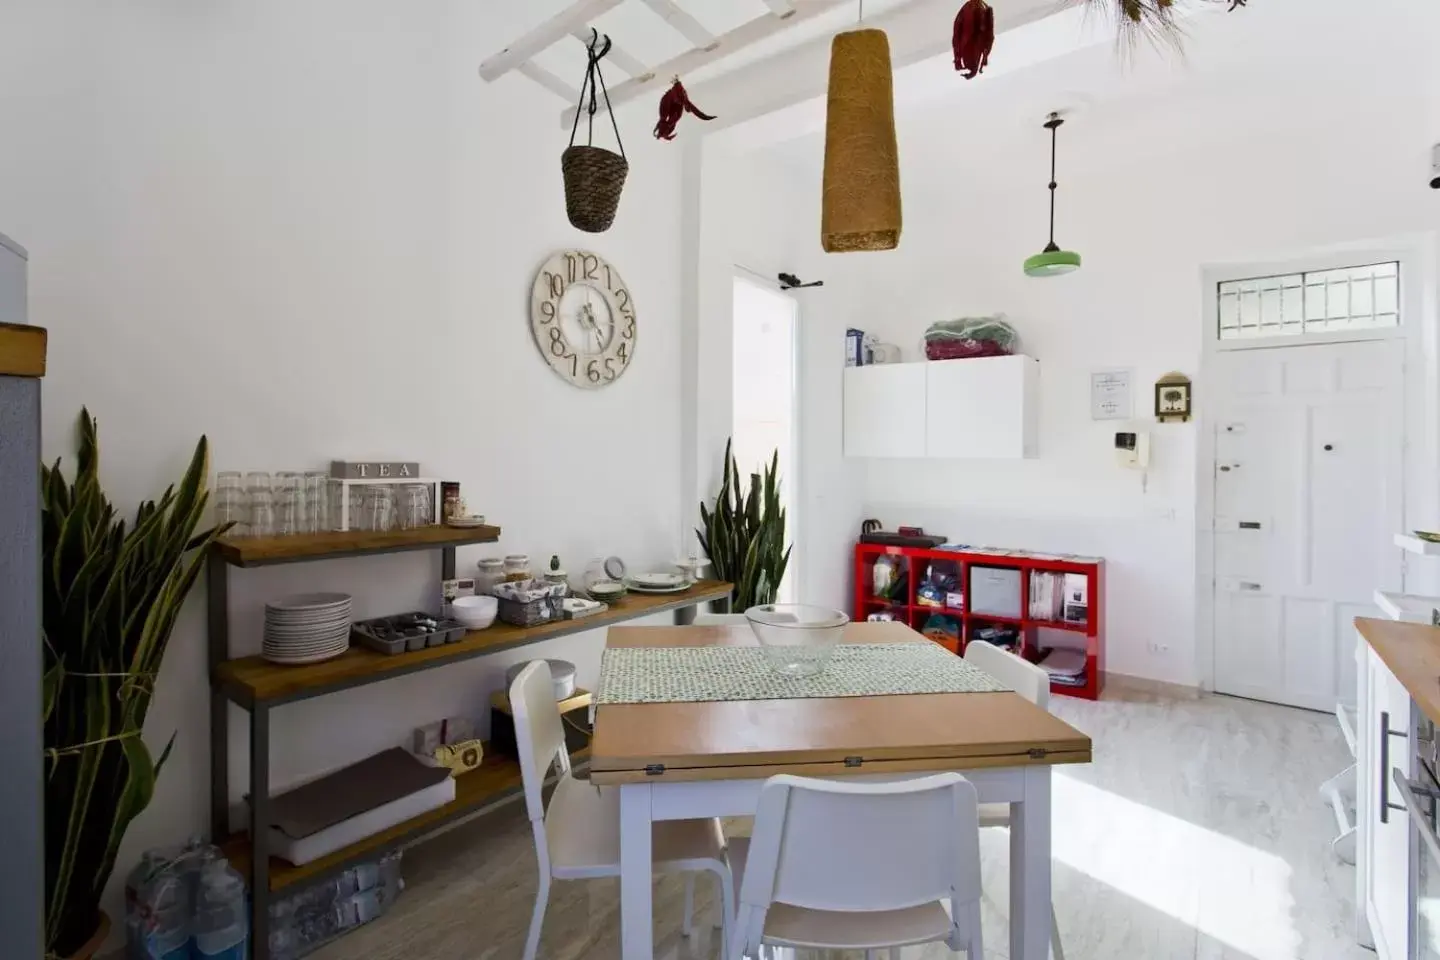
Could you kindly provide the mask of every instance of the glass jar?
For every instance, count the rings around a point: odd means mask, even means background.
[[[475,594],[485,596],[493,595],[495,586],[506,581],[506,575],[504,571],[504,561],[499,558],[485,558],[478,561],[478,574],[475,581]]]
[[[532,579],[533,576],[528,555],[518,554],[505,556],[503,563],[504,576],[506,581],[522,581]]]

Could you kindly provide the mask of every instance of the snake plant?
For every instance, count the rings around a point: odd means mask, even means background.
[[[738,466],[732,452],[732,442],[727,440],[722,484],[712,510],[702,503],[700,507],[701,527],[695,532],[719,579],[733,583],[732,608],[740,612],[752,606],[774,602],[789,560],[792,547],[785,546],[786,512],[781,505],[777,450],[762,473],[751,473],[748,490],[742,490]]]
[[[175,736],[155,760],[141,737],[156,678],[177,616],[200,571],[205,550],[223,530],[217,527],[195,533],[206,511],[207,440],[201,437],[178,489],[171,485],[158,500],[141,503],[130,526],[100,489],[97,422],[83,409],[79,421],[77,467],[73,484],[61,474],[59,458],[53,466],[42,465],[42,615],[44,743],[46,763],[45,800],[46,956],[69,956],[98,930],[101,898],[128,826],[148,804]]]

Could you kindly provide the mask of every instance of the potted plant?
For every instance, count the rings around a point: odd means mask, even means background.
[[[223,531],[221,527],[195,532],[206,512],[207,439],[201,438],[178,488],[170,486],[158,500],[141,503],[129,526],[101,490],[96,421],[82,409],[74,483],[65,481],[58,458],[53,466],[42,465],[42,620],[45,781],[45,936],[47,956],[89,956],[100,946],[107,923],[99,904],[128,826],[152,799],[156,781],[175,736],[155,760],[140,736],[174,622],[200,571],[204,552]]]
[[[763,473],[751,473],[748,490],[742,490],[737,463],[732,452],[732,441],[727,440],[722,484],[712,509],[700,505],[701,527],[695,532],[718,578],[733,583],[732,610],[743,611],[752,606],[774,602],[793,548],[785,545],[786,512],[781,505],[777,450]]]

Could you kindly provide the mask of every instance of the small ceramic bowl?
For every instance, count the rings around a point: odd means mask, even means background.
[[[469,629],[478,630],[490,627],[496,618],[498,610],[498,600],[491,596],[467,596],[455,599],[451,605],[451,616]]]

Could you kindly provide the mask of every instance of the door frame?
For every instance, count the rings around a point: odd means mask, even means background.
[[[790,559],[785,572],[796,596],[802,593],[799,573],[801,553],[795,546],[801,541],[804,512],[801,508],[804,501],[803,474],[801,463],[801,420],[800,397],[804,394],[801,325],[801,300],[789,290],[780,289],[776,280],[740,264],[734,264],[731,286],[730,377],[733,385],[734,330],[733,317],[735,309],[733,291],[735,282],[743,282],[788,300],[792,304],[791,355],[791,369],[790,426],[791,430],[790,477],[781,476],[782,490],[788,485],[790,493],[786,507],[790,538]],[[733,436],[735,406],[732,394],[729,415],[730,431]]]
[[[1379,340],[1403,341],[1401,400],[1403,412],[1401,429],[1402,461],[1399,508],[1402,518],[1409,519],[1416,464],[1413,458],[1430,445],[1412,442],[1412,431],[1432,429],[1433,424],[1417,422],[1417,411],[1424,410],[1424,378],[1414,373],[1426,369],[1421,334],[1435,320],[1426,314],[1427,294],[1434,280],[1434,248],[1421,238],[1335,247],[1287,260],[1205,265],[1201,270],[1202,306],[1200,319],[1201,365],[1195,409],[1196,436],[1195,667],[1200,690],[1215,691],[1215,530],[1216,408],[1204,388],[1213,382],[1217,355],[1243,350],[1275,350]],[[1221,342],[1218,337],[1218,284],[1227,281],[1340,268],[1398,260],[1400,324],[1397,328]],[[1401,553],[1401,589],[1409,589],[1409,567]]]

